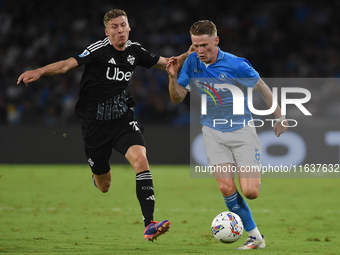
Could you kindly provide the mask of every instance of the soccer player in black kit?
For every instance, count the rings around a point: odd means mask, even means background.
[[[79,98],[75,108],[75,113],[82,121],[82,130],[85,152],[93,174],[92,178],[95,186],[104,193],[109,190],[111,182],[111,173],[109,161],[113,148],[125,156],[136,172],[136,191],[143,215],[145,228],[143,237],[148,241],[152,241],[169,230],[171,221],[166,220],[159,222],[153,220],[155,199],[152,179],[146,154],[146,150],[142,134],[131,108],[135,105],[133,99],[126,89],[136,67],[141,66],[148,68],[153,67],[165,70],[168,59],[149,52],[142,47],[139,43],[128,41],[130,28],[127,15],[123,10],[113,9],[105,14],[104,21],[106,38],[96,42],[87,47],[80,55],[76,55],[65,60],[53,63],[37,69],[24,72],[18,79],[18,85],[22,80],[26,85],[37,80],[43,75],[55,75],[64,73],[78,66],[85,65],[79,94]],[[184,62],[191,50],[179,56],[180,63]]]

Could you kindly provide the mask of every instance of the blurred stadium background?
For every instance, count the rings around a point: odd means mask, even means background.
[[[207,1],[200,0],[178,1],[153,0],[133,1],[96,1],[92,0],[74,1],[50,1],[24,0],[8,1],[0,0],[0,134],[1,144],[0,163],[85,163],[79,122],[75,117],[73,109],[77,99],[82,67],[60,76],[44,77],[30,86],[16,85],[17,78],[24,71],[79,54],[90,44],[105,37],[102,20],[104,13],[113,8],[121,8],[127,12],[131,28],[130,39],[139,42],[150,51],[168,57],[185,52],[190,45],[189,28],[192,23],[200,19],[211,19],[217,25],[221,49],[248,59],[263,78],[340,78],[340,30],[338,30],[340,2],[336,1],[246,1],[231,2],[223,1]],[[167,88],[168,80],[166,72],[138,68],[131,81],[137,106],[135,110],[139,122],[146,127],[145,134],[151,163],[173,163],[182,164],[189,163],[189,130],[190,119],[188,98],[183,104],[175,105],[170,101]],[[340,125],[340,83],[336,82],[325,86],[314,86],[306,87],[312,92],[312,99],[308,104],[308,109],[313,114],[313,118],[299,122],[299,127],[290,130],[301,137],[307,149],[306,155],[300,163],[314,161],[321,163],[339,163]],[[286,144],[269,144],[273,157],[287,155],[290,148],[275,148],[287,146]],[[113,162],[121,162],[119,158],[114,157]]]

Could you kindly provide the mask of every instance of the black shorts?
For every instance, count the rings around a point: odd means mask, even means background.
[[[129,148],[134,145],[141,145],[145,147],[145,142],[143,137],[141,128],[139,127],[132,111],[130,111],[121,118],[109,123],[82,123],[83,138],[85,143],[85,152],[90,166],[93,173],[97,175],[105,174],[110,171],[110,161],[109,163],[113,148],[124,156]]]

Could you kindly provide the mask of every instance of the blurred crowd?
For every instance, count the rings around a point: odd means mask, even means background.
[[[247,1],[210,1],[196,0],[182,1],[178,0],[102,1],[89,0],[75,1],[24,0],[8,1],[0,0],[0,124],[5,125],[35,124],[48,125],[71,124],[77,123],[73,109],[78,97],[79,85],[83,67],[76,68],[63,75],[44,77],[27,87],[22,84],[16,85],[17,78],[23,71],[35,68],[82,53],[86,46],[105,38],[102,18],[107,11],[114,8],[124,9],[128,15],[131,28],[130,39],[138,42],[151,52],[168,57],[186,52],[190,45],[189,27],[194,22],[201,19],[211,19],[217,26],[221,49],[245,58],[249,60],[262,77],[295,78],[340,78],[340,31],[338,27],[340,16],[336,14],[340,7],[340,1]],[[188,125],[190,120],[189,115],[189,98],[182,104],[174,105],[170,100],[168,90],[168,77],[166,72],[152,69],[137,68],[130,83],[137,105],[135,109],[137,118],[144,124],[167,125]],[[313,95],[309,105],[314,117],[324,118],[340,118],[340,82],[334,82],[324,85],[314,85],[308,88]]]

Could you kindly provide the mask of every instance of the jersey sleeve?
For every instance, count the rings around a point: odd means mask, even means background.
[[[92,53],[86,48],[81,54],[72,56],[76,59],[77,63],[78,61],[78,66],[80,66],[84,64],[93,62],[93,56],[94,54]]]
[[[139,58],[138,59],[138,65],[146,68],[150,68],[156,64],[157,64],[158,60],[159,60],[160,56],[156,54],[150,52],[139,45],[136,45]]]
[[[190,67],[190,59],[189,61],[190,56],[189,54],[189,56],[185,61],[183,64],[183,65],[178,78],[177,80],[178,84],[188,91],[190,91],[190,77],[189,73]]]
[[[258,81],[260,77],[259,74],[246,59],[241,58],[240,61],[238,71],[239,82],[243,85],[247,87],[254,87]]]

